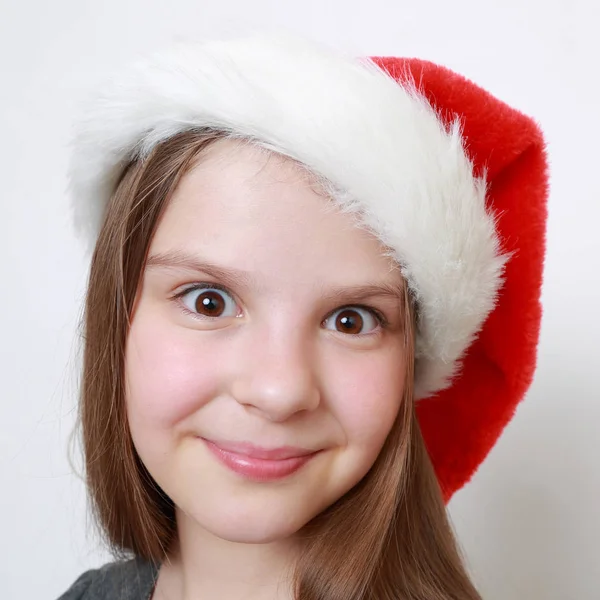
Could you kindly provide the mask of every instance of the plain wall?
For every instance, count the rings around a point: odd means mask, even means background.
[[[138,51],[176,36],[226,36],[249,27],[285,27],[341,44],[358,55],[415,56],[439,62],[463,74],[539,121],[546,135],[551,166],[551,189],[547,263],[543,294],[544,314],[537,375],[530,391],[504,435],[470,484],[451,501],[450,511],[473,574],[486,600],[598,600],[600,596],[600,373],[600,276],[599,93],[597,59],[600,55],[597,7],[591,0],[550,1],[528,0],[431,2],[311,0],[300,3],[259,0],[210,3],[188,0],[72,0],[36,1],[0,0],[0,232],[0,372],[2,379],[0,409],[0,598],[29,600],[54,599],[84,570],[108,560],[93,535],[86,516],[84,488],[67,461],[67,441],[73,423],[79,359],[76,339],[88,263],[71,229],[65,187],[69,126],[77,103],[101,76]]]

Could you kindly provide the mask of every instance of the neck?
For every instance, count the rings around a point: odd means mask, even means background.
[[[153,600],[196,600],[200,598],[218,598],[224,600],[291,600],[293,596],[291,585],[290,569],[297,549],[294,540],[288,539],[264,543],[243,543],[225,540],[214,535],[200,526],[190,517],[177,511],[178,538],[161,567]]]

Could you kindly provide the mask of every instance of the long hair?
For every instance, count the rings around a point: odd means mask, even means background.
[[[116,557],[132,555],[157,563],[164,561],[176,536],[175,508],[170,498],[159,488],[137,454],[129,431],[125,401],[125,345],[149,246],[159,220],[179,182],[212,143],[231,134],[212,130],[194,130],[178,134],[156,146],[146,159],[132,161],[124,171],[109,204],[91,261],[84,316],[83,372],[78,416],[82,434],[86,479],[94,519],[103,538]],[[402,406],[385,443],[371,470],[357,485],[298,532],[303,548],[293,570],[296,600],[482,600],[467,576],[446,512],[442,494],[419,428],[413,397],[415,308],[406,285],[404,292],[404,330],[407,352],[406,383]]]

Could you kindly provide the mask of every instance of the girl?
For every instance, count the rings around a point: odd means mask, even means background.
[[[436,600],[480,598],[466,573],[443,504],[468,480],[491,449],[532,380],[540,318],[539,302],[545,229],[546,167],[542,136],[534,123],[465,79],[431,63],[393,58],[358,60],[301,39],[256,36],[235,41],[179,44],[137,62],[105,86],[79,124],[70,172],[75,221],[93,251],[86,304],[84,366],[80,407],[88,489],[97,521],[117,561],[83,574],[61,599],[180,600],[215,598],[331,600],[370,599]]]

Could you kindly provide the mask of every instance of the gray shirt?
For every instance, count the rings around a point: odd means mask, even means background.
[[[109,563],[100,568],[84,572],[74,583],[58,600],[150,600],[155,586],[159,567],[140,558],[136,558],[128,560]]]

